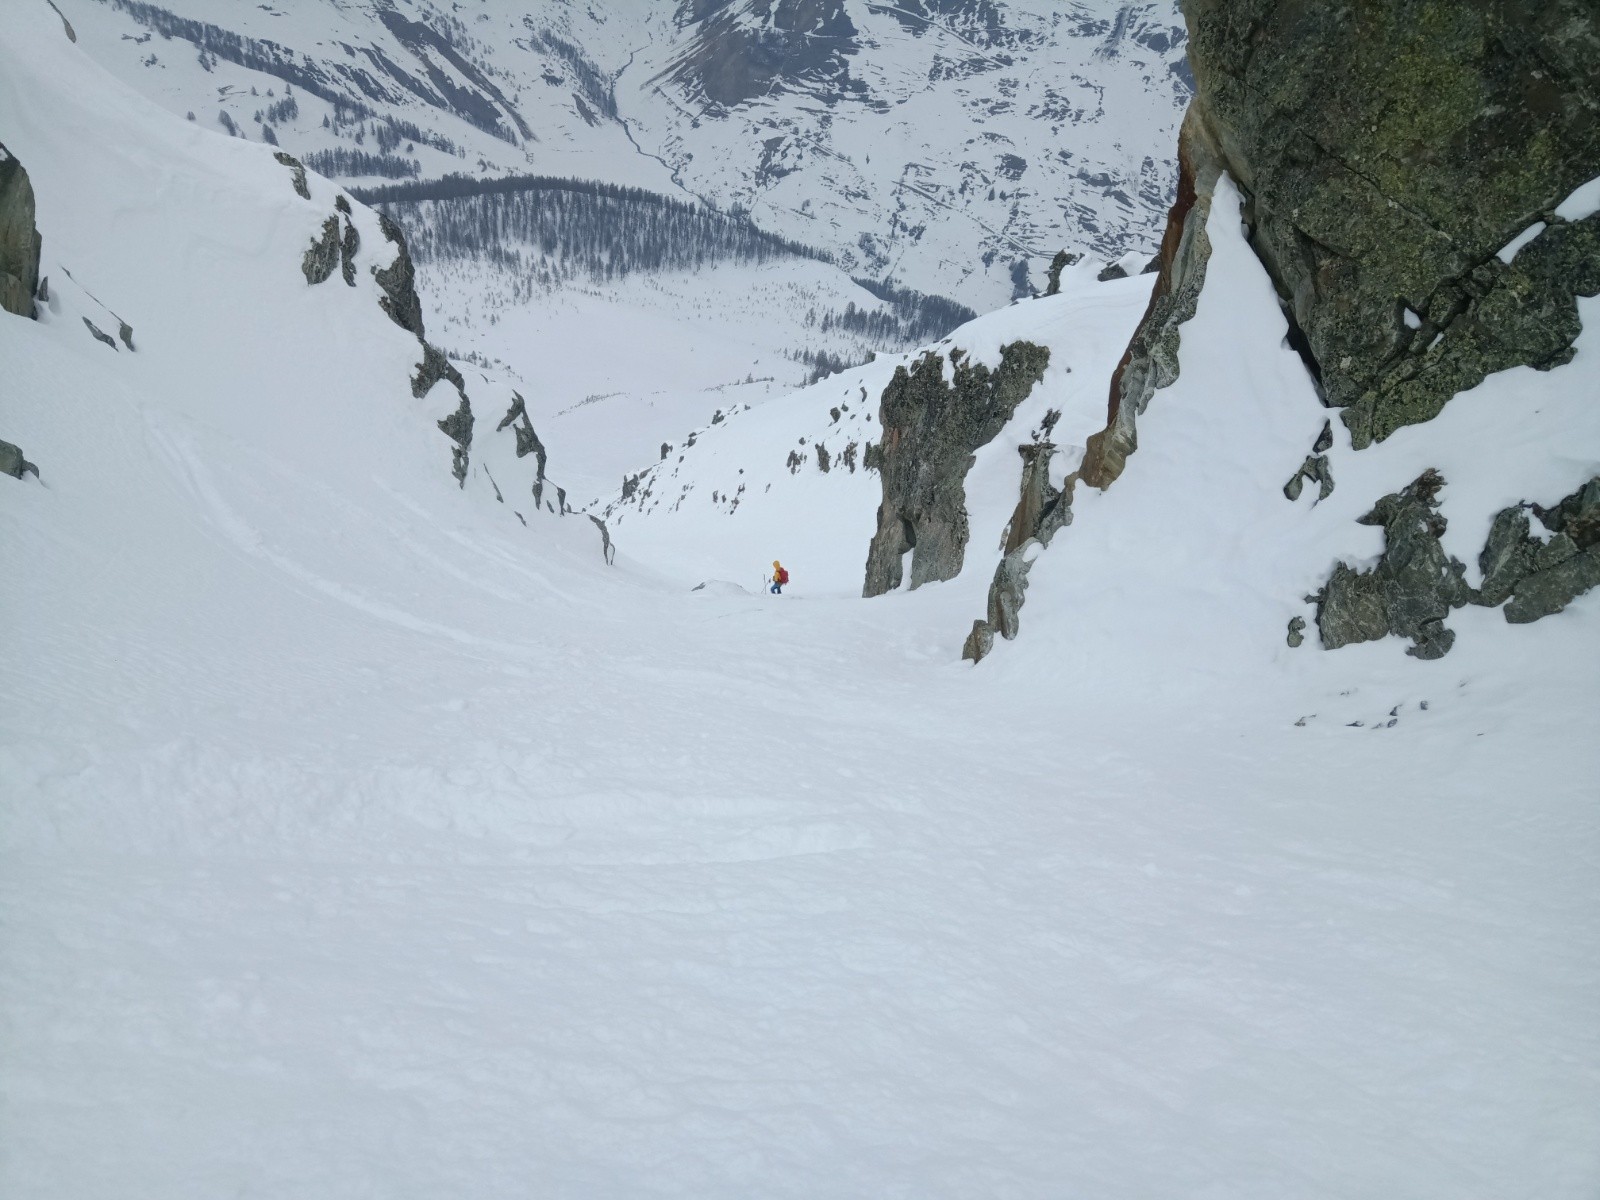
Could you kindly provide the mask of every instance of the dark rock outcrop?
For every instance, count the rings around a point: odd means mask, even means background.
[[[460,486],[464,487],[468,466],[475,420],[469,402],[462,393],[457,409],[451,414],[437,422],[438,427],[455,443],[452,449],[452,472]]]
[[[116,339],[99,328],[88,317],[82,317],[83,323],[95,340],[109,347],[115,351],[117,347]]]
[[[0,474],[21,480],[30,472],[39,479],[39,472],[37,466],[26,459],[20,447],[0,439]]]
[[[1330,406],[1341,408],[1356,449],[1437,414],[1452,395],[1511,365],[1546,368],[1567,362],[1578,327],[1574,297],[1600,290],[1600,217],[1564,223],[1551,212],[1575,187],[1600,174],[1600,11],[1591,0],[1554,0],[1536,5],[1501,0],[1466,5],[1437,0],[1291,5],[1275,0],[1185,0],[1197,90],[1192,114],[1210,133],[1226,168],[1245,191],[1254,247],[1273,278],[1291,320],[1295,341]],[[1550,226],[1507,265],[1496,252],[1540,220]]]
[[[882,396],[879,413],[883,434],[876,460],[882,480],[883,496],[866,566],[865,596],[876,596],[901,586],[903,554],[911,551],[910,587],[952,578],[961,571],[968,537],[964,481],[976,450],[994,438],[1043,375],[1049,360],[1049,349],[1019,340],[1003,347],[997,369],[970,363],[959,349],[950,351],[952,382],[945,381],[945,356],[928,351],[908,369],[899,366]]]
[[[423,398],[440,380],[449,380],[465,398],[465,382],[459,371],[439,349],[426,341],[422,341],[423,360],[417,364],[412,380],[412,391],[415,398]]]
[[[330,216],[324,221],[320,238],[314,240],[303,256],[302,270],[308,284],[312,286],[319,285],[329,279],[340,261],[340,237],[339,220],[337,216]]]
[[[42,241],[36,227],[35,200],[31,182],[20,162],[0,142],[0,309],[30,319],[34,313],[34,296],[39,284],[39,269]]]
[[[387,268],[374,268],[374,278],[382,293],[379,304],[396,324],[421,338],[425,336],[420,299],[415,287],[415,270],[404,235],[399,226],[388,215],[379,213],[380,227],[386,239],[396,247],[395,258]]]
[[[1479,560],[1483,580],[1476,590],[1465,582],[1463,564],[1445,554],[1439,540],[1447,525],[1438,510],[1438,494],[1445,480],[1431,469],[1400,492],[1386,496],[1360,522],[1384,526],[1386,549],[1375,568],[1360,572],[1341,562],[1316,598],[1318,629],[1325,649],[1397,634],[1414,641],[1408,653],[1427,659],[1444,656],[1456,636],[1442,624],[1451,609],[1472,605],[1503,608],[1508,623],[1528,623],[1563,610],[1574,597],[1600,585],[1600,476],[1547,509],[1534,504],[1516,505],[1497,513]],[[1541,541],[1530,534],[1529,510],[1551,535]]]
[[[996,633],[1008,641],[1016,638],[1020,629],[1019,612],[1024,602],[1029,572],[1038,554],[1047,546],[1058,531],[1072,522],[1071,493],[1075,477],[1068,479],[1065,489],[1056,489],[1049,484],[1049,465],[1057,447],[1047,439],[1061,413],[1052,409],[1033,443],[1018,448],[1023,461],[1019,500],[1005,531],[1002,560],[997,567],[988,592],[985,618],[976,621],[963,649],[963,658],[977,663],[991,650]]]
[[[1407,653],[1426,660],[1441,657],[1448,651],[1456,635],[1442,624],[1450,610],[1472,601],[1472,592],[1464,579],[1464,564],[1446,555],[1440,541],[1448,523],[1438,511],[1438,493],[1446,481],[1430,468],[1403,490],[1383,497],[1359,522],[1384,527],[1385,549],[1377,565],[1371,571],[1357,571],[1343,563],[1338,564],[1318,599],[1317,622],[1323,646],[1329,649],[1395,634],[1413,640]]]
[[[344,215],[342,236],[340,240],[340,264],[342,277],[348,286],[354,287],[356,279],[355,268],[355,257],[359,250],[360,241],[358,232],[353,223],[349,202],[342,195],[337,198],[336,206]]]
[[[1317,502],[1327,499],[1332,493],[1335,486],[1329,461],[1327,455],[1318,453],[1307,457],[1299,469],[1284,486],[1283,490],[1285,497],[1292,501],[1299,500],[1306,482],[1318,484],[1318,493]]]
[[[1057,252],[1049,265],[1047,277],[1047,287],[1044,295],[1049,296],[1059,294],[1060,290],[1060,278],[1064,269],[1077,263],[1081,258],[1081,254],[1069,252],[1063,249]]]
[[[311,198],[304,166],[295,157],[281,150],[274,153],[275,160],[290,169],[292,173],[292,184],[297,194],[307,201]]]
[[[600,533],[602,541],[602,552],[604,560],[608,565],[613,565],[615,557],[615,547],[612,541],[607,524],[603,519],[592,514],[587,514],[592,522],[596,525]]]
[[[513,390],[513,403],[496,428],[497,433],[511,426],[516,439],[516,454],[519,459],[530,454],[535,455],[536,474],[532,489],[535,506],[541,504],[546,475],[547,451],[534,429],[526,411],[524,398]]]
[[[1508,600],[1503,611],[1509,623],[1528,623],[1560,611],[1576,596],[1600,584],[1600,476],[1548,509],[1533,505],[1511,507],[1497,514],[1479,561],[1483,576],[1477,602],[1492,606]],[[1551,536],[1544,540],[1532,538],[1527,513],[1531,510]]]

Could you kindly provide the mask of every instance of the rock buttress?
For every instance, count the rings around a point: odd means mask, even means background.
[[[901,586],[903,554],[911,551],[910,587],[952,578],[961,571],[968,535],[964,482],[976,450],[996,436],[1042,376],[1049,361],[1049,349],[1022,340],[1004,346],[996,369],[969,362],[959,349],[951,351],[952,379],[946,382],[944,355],[926,352],[909,369],[900,366],[881,397],[880,412],[882,439],[873,460],[881,475],[883,498],[867,560],[864,596],[876,596]]]

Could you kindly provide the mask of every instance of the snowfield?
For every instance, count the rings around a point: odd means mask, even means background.
[[[466,488],[450,477],[441,395],[410,396],[417,343],[379,311],[371,272],[386,251],[373,214],[358,205],[358,283],[306,286],[300,263],[337,190],[319,178],[302,201],[266,148],[197,129],[145,102],[85,59],[46,4],[26,3],[0,33],[0,137],[33,178],[52,298],[35,324],[0,313],[0,433],[38,463],[43,481],[0,479],[0,964],[0,1194],[11,1200],[430,1197],[853,1197],[1591,1199],[1600,1180],[1599,593],[1528,627],[1469,607],[1447,657],[1419,663],[1395,639],[1328,652],[1284,645],[1285,625],[1338,557],[1361,562],[1380,548],[1354,517],[1428,465],[1444,472],[1453,550],[1470,561],[1494,510],[1522,498],[1551,503],[1600,469],[1600,301],[1583,301],[1586,330],[1570,367],[1495,375],[1437,418],[1360,454],[1335,441],[1333,497],[1290,504],[1280,490],[1325,420],[1223,185],[1208,230],[1216,249],[1176,385],[1155,395],[1124,476],[1103,495],[1079,489],[1074,519],[1035,565],[1020,634],[974,670],[958,649],[983,600],[1017,484],[1016,444],[1055,406],[1064,468],[1103,415],[1105,382],[1150,285],[1070,274],[1064,295],[990,313],[948,340],[989,362],[1016,336],[1051,345],[1047,377],[968,477],[973,538],[959,579],[859,600],[877,476],[786,461],[791,449],[869,438],[889,358],[724,418],[658,466],[665,504],[613,508],[614,567],[587,517],[536,509],[496,426],[515,380],[465,371],[479,424]],[[554,480],[614,480],[622,455],[595,428],[536,417]],[[651,353],[594,327],[565,350],[594,361]],[[111,309],[138,349],[105,347],[83,328]],[[795,572],[781,599],[759,591],[773,557]],[[733,512],[717,501],[744,469],[751,482]]]

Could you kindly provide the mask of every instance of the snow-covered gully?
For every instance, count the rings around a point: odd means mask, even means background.
[[[667,503],[616,507],[614,567],[584,516],[539,509],[493,431],[508,392],[474,375],[474,466],[458,488],[435,393],[411,398],[417,340],[381,311],[373,275],[394,251],[359,204],[355,281],[307,286],[300,265],[338,191],[316,175],[304,201],[269,152],[171,119],[89,64],[45,5],[28,4],[0,31],[0,140],[31,172],[50,287],[36,322],[0,313],[0,432],[39,465],[39,479],[0,478],[0,815],[0,1195],[17,1200],[424,1197],[1125,1198],[1587,1197],[1600,1175],[1600,817],[1594,720],[1600,593],[1527,627],[1463,608],[1450,656],[1419,663],[1393,638],[1328,653],[1285,646],[1284,628],[1334,560],[1374,556],[1378,532],[1353,523],[1365,501],[1433,464],[1455,479],[1452,536],[1472,545],[1501,505],[1569,492],[1600,463],[1594,396],[1600,301],[1583,301],[1586,329],[1571,367],[1503,372],[1451,402],[1427,436],[1330,451],[1341,490],[1291,503],[1258,463],[1302,456],[1325,419],[1224,181],[1208,226],[1215,251],[1178,380],[1149,408],[1124,476],[1103,494],[1080,490],[1073,523],[1035,564],[1025,634],[974,668],[958,659],[1016,500],[1017,448],[1052,408],[1065,469],[1104,418],[1105,380],[1143,307],[1150,277],[1098,284],[1086,267],[1062,291],[981,318],[945,342],[986,363],[1020,337],[1051,347],[1045,378],[968,475],[973,544],[958,579],[860,600],[878,477],[784,455],[869,433],[890,358],[724,418],[656,466]],[[611,449],[555,427],[551,477],[612,478]],[[137,351],[91,338],[63,268],[130,323]],[[781,598],[758,589],[775,555],[795,573]],[[550,352],[612,354],[601,334]]]

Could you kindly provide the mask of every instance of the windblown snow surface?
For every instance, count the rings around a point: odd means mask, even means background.
[[[1175,386],[1155,396],[1124,477],[1103,495],[1079,492],[1075,522],[1036,563],[1021,635],[974,670],[957,651],[981,605],[1030,423],[1059,406],[1064,447],[1089,433],[1149,280],[1072,280],[1065,296],[1017,304],[952,335],[980,359],[1018,335],[1047,340],[1051,372],[970,478],[973,541],[957,581],[859,600],[877,476],[786,461],[798,438],[868,437],[888,360],[727,418],[657,469],[677,504],[617,506],[615,567],[583,516],[555,517],[486,487],[483,454],[457,490],[434,403],[409,396],[416,345],[378,311],[368,270],[307,289],[299,261],[334,196],[324,181],[302,202],[266,151],[171,119],[88,65],[43,5],[10,5],[0,46],[0,136],[34,179],[53,301],[37,324],[0,315],[0,432],[39,464],[44,482],[0,479],[0,804],[0,1194],[9,1198],[488,1197],[1592,1197],[1600,1180],[1600,833],[1597,816],[1600,596],[1528,627],[1475,608],[1452,616],[1458,645],[1439,662],[1416,662],[1393,640],[1330,652],[1284,646],[1284,626],[1336,558],[1370,559],[1378,534],[1351,519],[1429,464],[1444,471],[1451,536],[1470,549],[1500,504],[1562,497],[1600,465],[1598,305],[1570,367],[1503,373],[1372,451],[1333,451],[1337,493],[1315,509],[1280,492],[1324,420],[1224,188],[1210,224],[1216,253]],[[82,328],[103,303],[132,325],[137,351],[104,347]],[[772,557],[795,573],[784,597],[759,592]],[[717,500],[743,470],[752,481],[733,512]],[[482,440],[498,418],[472,378]]]

